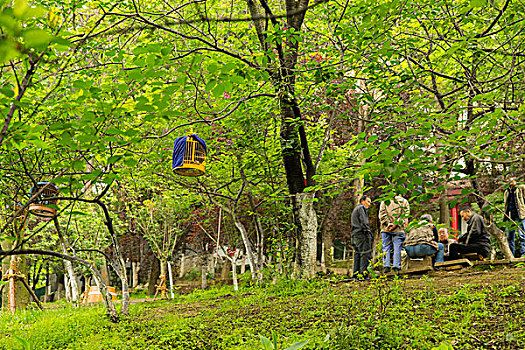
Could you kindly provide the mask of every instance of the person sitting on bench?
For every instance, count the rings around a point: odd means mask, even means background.
[[[463,207],[460,211],[461,218],[467,222],[467,229],[466,233],[458,237],[458,243],[452,243],[449,247],[449,256],[447,260],[453,260],[460,259],[462,254],[475,253],[484,258],[488,257],[491,251],[490,234],[486,228],[482,217],[478,214],[474,213],[470,207]]]
[[[427,214],[421,216],[421,220],[416,228],[410,230],[404,244],[404,248],[410,258],[421,258],[427,256],[433,256],[435,253],[435,262],[444,262],[444,245],[438,242],[438,233],[435,226],[434,227],[432,216]]]

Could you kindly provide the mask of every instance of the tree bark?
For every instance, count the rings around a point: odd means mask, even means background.
[[[248,263],[250,267],[252,279],[256,280],[256,268],[254,262],[254,258],[253,253],[246,229],[245,227],[234,212],[232,212],[232,216],[235,225],[241,234],[241,235],[248,260]]]
[[[314,278],[315,274],[317,250],[317,217],[313,205],[313,200],[315,195],[312,191],[305,193],[297,193],[295,196],[294,201],[296,220],[301,228],[299,231],[299,249],[297,253],[298,263],[301,270],[297,272],[309,279]]]
[[[141,268],[141,264],[140,261],[133,261],[132,264],[132,288],[136,288],[138,286],[139,282],[139,273]]]
[[[207,282],[208,265],[207,258],[207,254],[203,254],[201,257],[201,289],[206,289],[208,285]]]
[[[153,258],[154,260],[152,264],[149,276],[148,287],[148,295],[152,296],[155,295],[156,290],[155,287],[158,278],[160,274],[160,262],[158,258],[154,256]]]
[[[161,292],[161,298],[167,298],[166,291],[167,282],[166,284],[167,271],[167,261],[162,259],[160,261],[160,280],[159,285],[158,285]]]
[[[77,277],[71,262],[67,260],[63,260],[64,266],[67,274],[67,278],[65,280],[64,286],[66,290],[66,299],[69,290],[71,301],[74,302],[79,302],[79,292],[77,282]],[[68,248],[71,248],[62,234],[59,224],[58,220],[55,216],[53,219],[62,250],[63,254],[68,254]]]

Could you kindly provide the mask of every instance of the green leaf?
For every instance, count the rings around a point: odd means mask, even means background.
[[[233,63],[229,63],[225,64],[221,69],[222,74],[223,73],[227,73],[234,69],[237,66]]]
[[[72,165],[73,169],[81,171],[85,169],[85,162],[79,160],[75,160]]]
[[[144,76],[141,70],[142,69],[136,68],[138,69],[134,69],[130,71],[129,70],[128,77],[133,80],[138,81],[142,80]]]
[[[123,163],[128,166],[131,167],[135,167],[133,166],[137,165],[138,161],[134,159],[128,159],[123,162]]]
[[[0,93],[1,93],[7,97],[10,98],[14,97],[14,91],[11,89],[7,87],[4,87],[0,89]]]
[[[259,335],[258,335],[260,339],[261,345],[263,349],[264,350],[274,350],[274,347],[271,341],[267,338],[263,336]]]
[[[301,348],[305,346],[309,341],[310,340],[306,340],[306,341],[297,342],[293,344],[289,347],[283,350],[296,350]]]
[[[15,335],[14,336],[22,345],[24,350],[31,350],[32,348],[30,343],[26,340],[19,337]]]
[[[390,142],[389,141],[385,141],[383,142],[379,145],[379,147],[382,151],[383,150],[387,149],[390,145]]]
[[[108,158],[107,163],[108,164],[114,164],[120,160],[121,158],[122,160],[122,156],[112,156]]]
[[[217,84],[216,80],[211,80],[206,84],[205,89],[205,91],[209,91],[208,92],[212,90],[216,85]]]
[[[21,19],[28,8],[27,3],[25,0],[15,0],[12,8],[13,10],[13,14],[17,17]]]
[[[213,90],[213,94],[216,98],[220,98],[226,90],[225,85],[224,83],[218,83]]]
[[[27,47],[39,49],[44,48],[50,41],[52,37],[49,33],[41,29],[29,29],[24,32],[22,36]]]
[[[218,67],[216,63],[211,63],[207,68],[210,73],[215,73],[218,69]]]
[[[89,215],[88,213],[81,211],[77,210],[73,210],[68,213],[71,215]]]
[[[470,3],[471,7],[482,7],[486,5],[487,4],[487,0],[471,0]]]

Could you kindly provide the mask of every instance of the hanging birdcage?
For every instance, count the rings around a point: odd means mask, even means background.
[[[205,142],[195,134],[192,133],[188,136],[183,136],[176,139],[174,143],[172,162],[172,168],[175,173],[179,175],[193,177],[202,176],[205,172],[205,165],[207,148]]]
[[[58,196],[58,189],[53,183],[45,182],[39,182],[31,188],[30,192],[30,196],[33,197],[33,195],[37,193],[43,188],[43,190],[29,206],[29,212],[34,215],[41,217],[53,217],[57,214],[57,209],[56,207],[58,200],[56,197]]]

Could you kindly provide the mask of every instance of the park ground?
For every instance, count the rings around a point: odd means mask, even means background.
[[[130,316],[115,324],[108,321],[101,306],[79,307],[64,306],[43,310],[27,310],[14,315],[0,314],[0,349],[262,349],[260,336],[277,339],[278,349],[284,349],[299,341],[309,341],[304,349],[525,349],[525,268],[519,264],[515,267],[478,266],[458,272],[441,271],[422,276],[389,279],[379,278],[369,282],[350,282],[342,276],[328,275],[313,281],[288,280],[259,287],[245,281],[236,293],[231,286],[214,287],[204,291],[196,290],[189,294],[176,296],[174,300],[148,300],[131,304]]]

